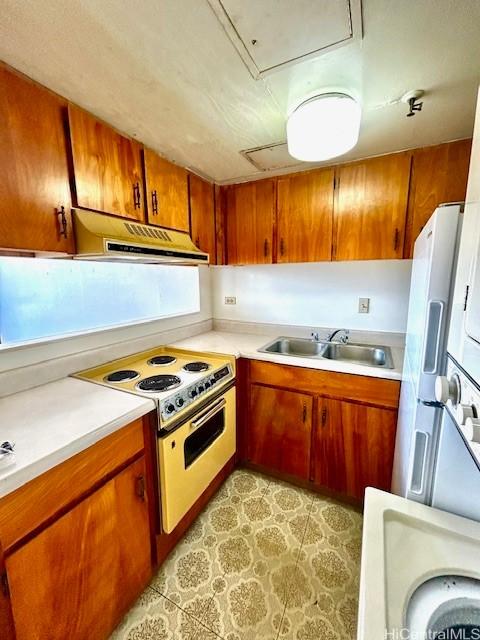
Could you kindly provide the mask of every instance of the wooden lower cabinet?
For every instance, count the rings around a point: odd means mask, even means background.
[[[240,382],[244,387],[246,414],[238,417],[240,435],[239,442],[245,442],[244,453],[247,462],[277,473],[294,477],[340,496],[361,502],[366,486],[389,490],[391,481],[400,383],[396,381],[255,361],[240,361],[246,370]]]
[[[250,462],[290,475],[305,479],[309,478],[310,462],[310,451],[312,420],[312,397],[308,395],[255,384],[250,388],[250,408],[248,422],[247,455]]]
[[[17,640],[48,639],[52,640],[79,639],[99,640],[107,637],[131,604],[148,582],[151,570],[150,539],[147,504],[139,489],[145,477],[145,459],[141,457],[39,534],[6,558],[6,565]]]
[[[318,417],[314,434],[312,460],[312,474],[314,483],[358,499],[363,499],[365,488],[371,486],[386,490],[390,489],[397,417],[396,410],[382,408],[320,397],[318,401]]]

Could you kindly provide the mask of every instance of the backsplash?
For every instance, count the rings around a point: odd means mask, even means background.
[[[300,264],[284,264],[237,267],[213,267],[212,272],[213,318],[220,320],[319,327],[344,327],[357,330],[405,333],[406,329],[411,268],[412,262],[408,260],[385,260],[380,261],[331,262]],[[370,298],[370,313],[358,313],[359,297]],[[236,304],[225,304],[225,297],[236,297]]]

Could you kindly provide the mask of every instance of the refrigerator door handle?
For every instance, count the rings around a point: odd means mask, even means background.
[[[414,434],[414,440],[413,444],[414,450],[410,475],[409,488],[410,493],[420,496],[424,493],[425,477],[425,472],[427,460],[429,434],[415,429]]]
[[[443,321],[445,302],[431,299],[428,306],[428,311],[426,327],[426,337],[423,361],[423,373],[430,374],[438,374],[440,344],[442,335]]]

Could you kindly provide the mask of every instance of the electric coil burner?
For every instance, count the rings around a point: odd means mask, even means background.
[[[104,380],[107,382],[116,383],[120,383],[134,380],[140,377],[140,373],[134,370],[130,369],[121,370],[115,371],[105,376]]]
[[[145,392],[151,392],[151,393],[167,391],[176,388],[181,385],[181,379],[175,375],[155,375],[142,379],[136,386],[137,389]]]
[[[176,362],[176,357],[169,355],[158,355],[151,358],[147,361],[148,364],[152,366],[164,366],[172,364]]]
[[[186,364],[182,367],[185,371],[194,373],[201,372],[208,370],[210,366],[208,363],[200,361],[195,361]]]

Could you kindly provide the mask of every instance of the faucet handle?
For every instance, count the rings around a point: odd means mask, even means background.
[[[319,333],[314,331],[312,331],[311,334],[311,339],[316,342],[320,341],[319,340]]]

